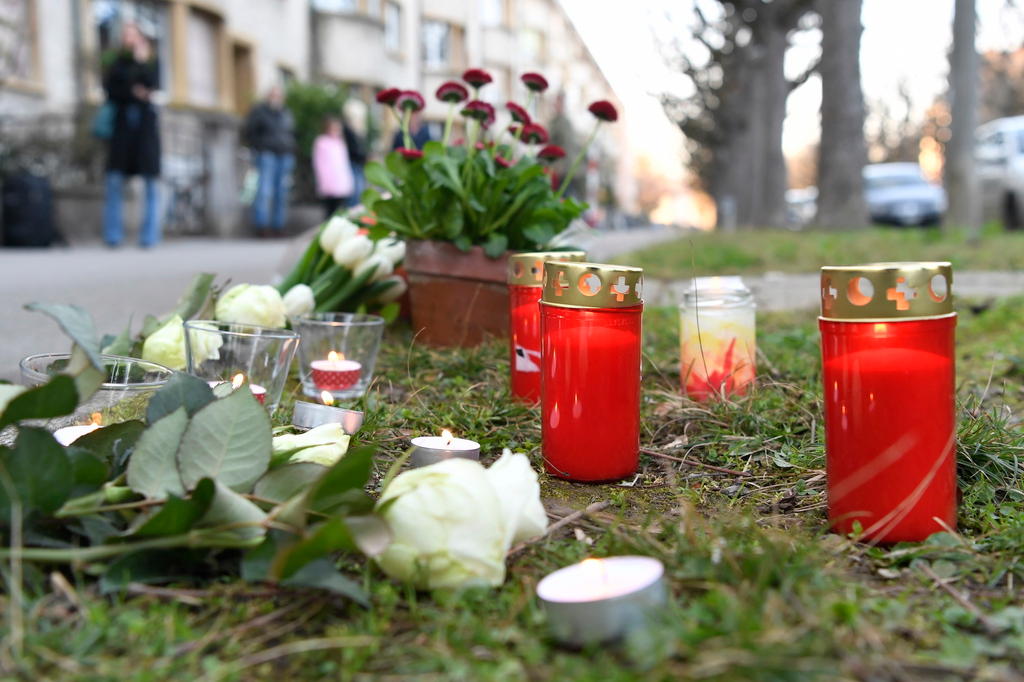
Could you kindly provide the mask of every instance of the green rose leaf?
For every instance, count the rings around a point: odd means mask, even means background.
[[[270,461],[272,440],[270,419],[266,411],[248,390],[236,390],[225,398],[212,402],[195,413],[184,434],[178,456],[178,468],[181,473],[181,480],[187,489],[191,489],[200,479],[210,477],[234,490],[248,492],[256,481],[266,472]]]
[[[319,559],[304,566],[281,584],[292,587],[310,587],[330,591],[348,598],[366,608],[370,606],[369,596],[355,582],[341,574],[334,566],[332,562],[326,559]]]
[[[178,471],[177,453],[189,422],[188,416],[184,407],[179,408],[158,421],[144,431],[134,449],[126,470],[128,484],[132,489],[148,498],[160,499],[170,494],[183,496],[186,490]]]
[[[22,392],[9,401],[0,418],[0,429],[24,419],[47,418],[67,415],[73,413],[78,401],[78,395],[73,377],[58,374],[45,384]]]
[[[303,567],[315,560],[337,551],[354,551],[356,547],[355,541],[343,518],[335,517],[310,527],[301,539],[282,548],[274,558],[269,569],[269,579],[279,581],[290,578]]]
[[[203,530],[200,535],[200,544],[204,546],[227,547],[249,547],[259,545],[265,536],[267,530],[261,525],[267,515],[255,504],[218,481],[211,505],[192,533],[199,533],[200,528],[210,530]],[[231,528],[221,528],[230,524]]]
[[[91,452],[78,446],[76,441],[75,445],[67,449],[66,453],[71,466],[74,483],[74,488],[70,496],[76,497],[88,494],[99,489],[106,481],[109,473],[108,466]]]
[[[171,495],[163,506],[154,514],[145,519],[129,536],[133,537],[168,536],[182,534],[192,529],[208,512],[216,492],[216,488],[212,479],[203,479],[196,487],[190,498],[183,498]]]
[[[74,444],[76,448],[87,450],[112,466],[114,476],[122,474],[127,464],[128,459],[141,436],[145,430],[145,424],[137,419],[110,425],[87,434],[76,440]]]
[[[372,457],[375,450],[372,446],[365,446],[352,450],[325,472],[309,491],[308,498],[309,508],[325,514],[357,513],[372,509],[372,501],[363,489],[369,480],[372,464]]]
[[[194,559],[192,554],[176,549],[171,550],[159,550],[137,551],[123,556],[112,562],[100,579],[100,589],[105,594],[123,591],[131,583],[154,584],[193,580],[196,574],[198,561]]]
[[[200,273],[195,276],[189,288],[178,301],[174,309],[165,319],[169,319],[175,315],[179,316],[184,320],[188,320],[202,309],[209,298],[215,276],[211,273]]]
[[[213,401],[215,397],[212,390],[207,382],[192,375],[182,372],[175,372],[168,380],[151,398],[147,410],[146,418],[148,423],[152,424],[181,407],[185,408],[189,416],[195,415],[199,410]]]
[[[306,490],[326,472],[326,467],[312,462],[301,462],[303,463],[288,464],[269,471],[257,481],[253,492],[257,497],[281,503]]]
[[[117,337],[107,340],[106,337],[103,341],[102,353],[113,355],[130,355],[134,343],[131,337],[131,328],[130,323]]]
[[[0,485],[0,523],[5,524],[10,520],[11,493],[17,496],[22,506],[23,514],[27,515],[34,510],[48,515],[58,509],[70,496],[75,483],[74,472],[65,451],[47,430],[21,426],[13,448],[0,449],[0,475],[9,479]]]
[[[84,308],[74,305],[60,304],[32,303],[25,306],[27,310],[39,312],[49,316],[55,320],[69,337],[86,352],[93,366],[100,369],[104,366],[100,356],[99,347],[99,341],[91,315]]]

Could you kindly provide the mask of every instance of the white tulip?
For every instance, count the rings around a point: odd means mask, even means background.
[[[523,454],[514,454],[506,447],[501,457],[486,470],[486,475],[499,498],[507,524],[508,546],[542,535],[547,528],[548,518],[540,499],[540,488],[537,475],[531,466],[528,457]]]
[[[346,218],[339,216],[333,216],[328,222],[320,234],[319,241],[321,248],[326,252],[333,253],[338,244],[356,235],[359,228],[353,223]]]
[[[348,268],[354,268],[362,261],[369,256],[373,249],[373,243],[367,236],[358,234],[340,242],[333,251],[333,258],[336,264]]]
[[[160,364],[174,370],[184,370],[187,364],[185,334],[182,317],[175,315],[145,339],[142,350],[142,359]],[[191,345],[193,353],[193,363],[196,367],[209,359],[218,359],[223,340],[220,334],[195,333],[191,335]],[[217,329],[211,325],[197,325],[204,328]]]
[[[375,252],[383,255],[389,259],[394,266],[403,261],[406,253],[406,244],[404,241],[392,238],[388,238],[378,242]]]
[[[396,300],[402,296],[407,290],[408,286],[405,278],[399,275],[391,275],[380,281],[392,284],[375,298],[375,302],[380,303],[388,303]]]
[[[507,531],[501,503],[479,462],[456,458],[404,472],[395,478],[384,491],[378,503],[378,510],[393,501],[382,513],[392,532],[392,542],[376,560],[384,572],[394,578],[412,583],[422,589],[457,588],[477,585],[496,586],[504,582]]]
[[[238,284],[232,287],[218,298],[215,310],[216,319],[223,322],[257,325],[282,329],[286,323],[286,309],[280,293],[273,286],[265,285]]]
[[[350,440],[350,436],[344,433],[340,424],[336,423],[327,423],[300,434],[286,434],[273,437],[273,451],[275,455],[300,449],[289,457],[288,463],[310,462],[329,467],[338,462],[347,451]]]
[[[289,317],[298,317],[310,314],[315,310],[315,298],[312,290],[307,284],[296,284],[284,295],[283,300],[286,312]]]
[[[357,278],[368,272],[371,268],[375,268],[372,275],[368,281],[372,283],[382,280],[392,274],[394,267],[393,263],[385,255],[376,253],[371,255],[356,266],[352,277]]]

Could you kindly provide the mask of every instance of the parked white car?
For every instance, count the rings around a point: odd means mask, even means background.
[[[979,127],[976,132],[975,152],[976,170],[979,180],[983,215],[985,219],[1000,219],[1007,230],[1017,230],[1024,226],[1024,115],[993,120]]]
[[[935,225],[940,222],[947,207],[947,200],[944,188],[926,180],[918,163],[874,163],[863,168],[864,194],[872,221],[876,223],[900,226]]]

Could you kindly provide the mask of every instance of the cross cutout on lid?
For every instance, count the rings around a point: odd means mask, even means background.
[[[895,301],[897,310],[904,311],[910,309],[910,301],[917,297],[917,290],[906,283],[905,277],[898,277],[896,286],[888,289],[886,295],[887,300]]]
[[[826,279],[823,284],[821,292],[822,296],[824,310],[830,311],[838,294],[838,290],[831,285],[831,279]]]
[[[566,279],[565,271],[559,270],[555,281],[553,284],[556,296],[562,296],[564,290],[569,287],[569,283]]]
[[[624,301],[626,295],[629,291],[629,285],[627,284],[625,276],[620,275],[615,283],[610,288],[618,302]]]

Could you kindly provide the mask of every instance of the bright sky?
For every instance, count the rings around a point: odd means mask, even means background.
[[[625,106],[624,119],[635,156],[648,156],[659,171],[672,178],[682,178],[682,136],[666,118],[653,94],[681,89],[681,80],[661,60],[655,33],[667,36],[678,34],[692,22],[692,0],[561,0]],[[899,82],[907,81],[917,110],[922,112],[945,87],[954,0],[864,0],[861,64],[866,101],[887,100],[897,106]],[[1024,45],[1024,11],[1007,8],[1008,0],[977,0],[979,16],[978,49],[1011,49]],[[820,83],[815,77],[790,97],[783,145],[788,154],[816,140],[819,134]],[[790,55],[786,69],[795,74],[818,55],[817,38],[810,38]]]

